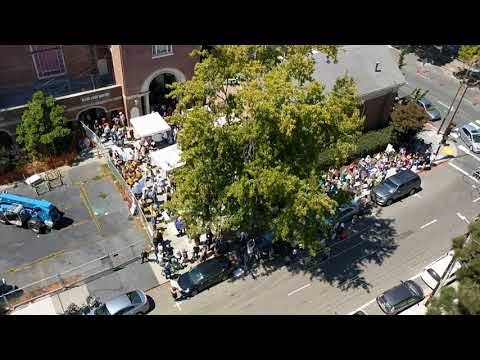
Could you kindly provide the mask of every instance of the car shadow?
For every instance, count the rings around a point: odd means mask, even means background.
[[[62,217],[53,227],[53,229],[58,231],[63,229],[73,224],[74,222],[74,220],[68,217]]]
[[[305,257],[288,262],[281,258],[277,258],[257,264],[240,276],[229,280],[233,282],[250,277],[255,278],[268,276],[282,268],[293,274],[302,274],[307,275],[312,279],[323,281],[344,291],[354,288],[362,288],[369,293],[372,286],[362,274],[366,265],[372,263],[381,266],[385,260],[391,256],[398,247],[396,240],[398,235],[393,225],[395,219],[379,219],[372,216],[366,216],[347,227],[349,234],[344,240],[339,239],[328,244],[330,249],[329,256],[322,254],[316,257]]]
[[[144,313],[147,314],[151,312],[155,309],[155,302],[151,296],[147,295],[146,295],[149,306],[148,310]]]

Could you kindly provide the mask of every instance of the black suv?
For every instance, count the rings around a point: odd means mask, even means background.
[[[423,292],[420,286],[411,280],[403,282],[402,280],[401,284],[388,290],[376,298],[377,303],[384,313],[388,315],[395,315],[404,310],[423,300],[424,296]]]
[[[199,292],[215,284],[227,279],[232,275],[233,269],[233,265],[229,259],[223,256],[219,256],[208,260],[200,264],[189,271],[180,275],[177,280],[171,280],[172,294],[180,292],[179,296],[183,298],[186,297],[194,296]]]
[[[370,195],[372,200],[380,205],[384,205],[388,206],[392,204],[392,202],[406,195],[412,195],[421,188],[421,181],[419,176],[410,170],[403,170],[396,174],[387,178],[381,183],[373,188]]]

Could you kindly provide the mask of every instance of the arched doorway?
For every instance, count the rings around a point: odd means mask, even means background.
[[[95,107],[83,111],[79,113],[77,119],[82,122],[90,128],[93,129],[93,127],[95,120],[103,118],[106,118],[107,116],[105,108],[99,107]]]
[[[167,97],[171,90],[166,86],[172,84],[177,81],[175,75],[168,73],[163,73],[154,78],[151,82],[149,88],[149,99],[150,107],[151,111],[159,112],[162,116],[168,115],[175,109],[176,103],[175,99],[171,99]]]
[[[14,144],[12,138],[8,132],[1,130],[0,131],[0,148],[1,150],[5,150],[9,152],[13,150],[14,150]]]
[[[167,89],[167,85],[176,82],[182,82],[186,80],[185,75],[177,69],[173,68],[164,68],[151,73],[144,82],[141,88],[142,93],[149,93],[148,97],[143,97],[142,100],[146,113],[157,111],[163,116],[165,116],[165,111],[174,111],[176,104],[176,100],[165,97],[170,93],[171,89]],[[149,103],[145,103],[146,100]]]

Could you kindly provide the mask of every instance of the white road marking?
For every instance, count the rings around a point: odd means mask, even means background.
[[[348,315],[352,315],[357,312],[363,309],[371,304],[376,301],[376,298],[373,299],[367,303],[363,305],[357,309],[348,314]]]
[[[181,306],[180,307],[181,302],[175,302],[175,306],[180,310],[178,311],[182,311]]]
[[[452,137],[455,139],[458,139],[459,137],[459,135],[453,132],[451,132],[450,135]]]
[[[472,201],[474,203],[478,202],[479,200],[480,202],[480,197]]]
[[[422,198],[419,194],[415,193],[414,196],[420,199]]]
[[[480,161],[480,157],[479,157],[475,155],[468,149],[462,145],[459,145],[458,148],[462,151],[476,159],[478,161]]]
[[[311,283],[310,283],[308,284],[307,284],[287,294],[289,295],[286,296],[290,296],[304,289],[309,287],[310,285],[311,287]]]
[[[462,220],[466,222],[468,224],[470,224],[470,221],[466,218],[467,217],[463,215],[459,212],[457,212],[457,216]]]
[[[451,162],[448,162],[449,165],[454,168],[458,171],[460,172],[474,181],[478,183],[480,182],[480,181],[469,174],[464,170],[457,166]]]
[[[431,221],[426,224],[425,224],[419,228],[422,229],[423,229],[437,222],[437,219],[435,219]]]
[[[440,101],[439,101],[437,101],[438,103],[439,104],[447,109],[450,107],[446,105],[442,102]]]

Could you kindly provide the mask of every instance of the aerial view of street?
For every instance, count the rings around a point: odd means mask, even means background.
[[[480,262],[480,45],[0,45],[0,280],[0,315],[480,315]]]

